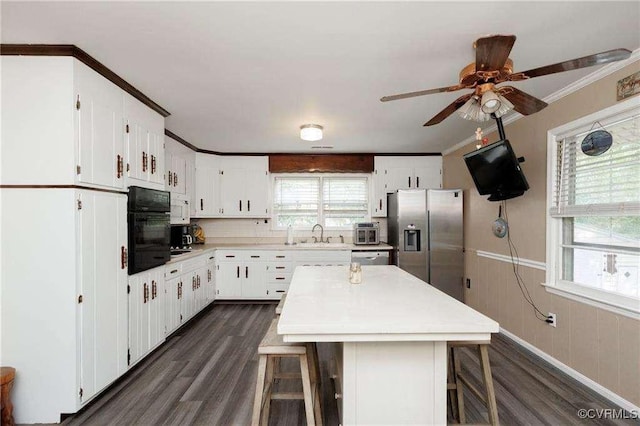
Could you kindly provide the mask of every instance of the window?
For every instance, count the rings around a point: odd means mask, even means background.
[[[274,180],[274,223],[276,228],[285,228],[290,225],[295,228],[305,228],[310,229],[314,224],[319,223],[325,227],[337,229],[351,228],[355,223],[369,220],[369,210],[368,201],[369,185],[367,176],[359,175],[275,175]]]
[[[550,184],[554,190],[550,194],[547,283],[554,286],[599,302],[638,311],[640,296],[640,107],[628,108],[620,112],[621,106],[616,106],[563,127],[572,129],[556,133],[557,129],[550,131],[549,151],[551,160],[548,168]],[[588,156],[582,152],[581,145],[584,138],[591,131],[599,128],[598,121],[613,135],[613,144],[609,150],[599,156]]]

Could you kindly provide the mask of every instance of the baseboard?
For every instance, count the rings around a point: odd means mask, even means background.
[[[513,334],[500,327],[500,333],[529,351],[543,359],[566,374],[619,406],[627,411],[636,413],[640,412],[640,407],[637,406],[596,382],[556,359],[550,355]]]

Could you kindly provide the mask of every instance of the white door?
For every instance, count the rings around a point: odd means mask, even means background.
[[[165,306],[165,313],[164,317],[165,323],[165,335],[169,335],[180,326],[180,300],[179,289],[180,277],[176,277],[165,282],[165,296],[164,300]]]
[[[415,187],[415,180],[413,176],[413,167],[406,166],[402,167],[388,167],[386,176],[387,186],[387,192],[394,192],[399,189],[407,189]]]
[[[156,346],[164,340],[165,333],[164,312],[165,310],[164,305],[165,301],[164,292],[164,267],[154,269],[151,273],[151,277],[149,303],[149,313],[150,319],[149,321],[150,329],[149,333],[150,337],[150,349]]]
[[[387,217],[387,180],[386,169],[377,169],[373,175],[373,179],[372,186],[373,184],[372,217]]]
[[[181,307],[182,321],[183,323],[187,321],[194,315],[195,293],[195,281],[196,279],[194,271],[183,275],[182,276],[182,294]]]
[[[78,137],[78,164],[80,168],[77,172],[78,182],[114,188],[124,188],[124,145],[123,122],[123,91],[101,76],[85,66],[80,64],[75,67],[75,110],[79,117],[75,122],[80,127],[76,130]]]
[[[241,267],[239,263],[231,262],[222,262],[217,265],[216,282],[216,298],[225,299],[240,297],[242,293],[241,290],[242,289],[241,285],[242,281],[240,277],[240,271]]]
[[[223,216],[229,216],[234,217],[247,215],[247,200],[245,196],[248,184],[247,175],[247,170],[243,168],[226,168],[221,170],[219,185],[219,196],[221,211]]]
[[[172,166],[173,176],[172,183],[173,183],[171,191],[175,193],[182,194],[186,194],[186,161],[184,158],[173,156],[171,162]]]
[[[208,217],[216,214],[218,208],[215,197],[216,195],[215,190],[218,177],[218,170],[213,168],[205,167],[198,167],[195,172],[195,212],[194,217]]]
[[[164,185],[164,171],[165,167],[164,150],[164,135],[158,132],[165,129],[152,129],[149,130],[149,158],[148,162],[149,174],[149,178],[150,182]]]
[[[245,178],[245,188],[246,210],[244,214],[251,217],[268,217],[269,211],[269,179],[267,170],[259,169],[246,169]]]
[[[438,156],[426,156],[424,157],[416,157],[417,162],[414,171],[416,183],[416,188],[423,189],[437,189],[442,188],[442,157]]]
[[[267,273],[267,262],[256,262],[254,263],[247,263],[242,266],[241,271],[241,276],[243,280],[242,285],[242,298],[265,298],[267,295],[266,291]]]

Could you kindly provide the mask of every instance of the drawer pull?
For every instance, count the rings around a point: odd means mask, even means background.
[[[276,290],[276,293],[285,293],[285,290]]]
[[[211,256],[210,258],[209,256],[209,260],[211,260],[215,258],[215,256]]]
[[[227,255],[224,257],[229,258],[235,258],[235,255]]]
[[[286,267],[278,266],[274,269],[278,269],[282,270],[286,269]]]
[[[274,279],[279,280],[285,280],[285,277],[277,277]]]
[[[259,258],[262,256],[256,255],[252,255],[251,258]]]
[[[170,274],[178,273],[177,272],[179,271],[176,269],[172,270],[171,269]]]
[[[281,259],[285,258],[287,256],[281,255],[277,255],[276,258]]]

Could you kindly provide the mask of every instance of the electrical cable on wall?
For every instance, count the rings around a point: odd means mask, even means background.
[[[519,256],[516,248],[511,238],[510,234],[507,230],[507,238],[513,271],[517,283],[526,302],[533,307],[534,313],[538,320],[548,323],[552,323],[554,321],[545,314],[537,307],[524,282],[524,281],[519,272]],[[500,207],[500,217],[502,212],[504,212],[504,219],[508,227],[509,221],[507,207],[507,200],[502,200]]]

